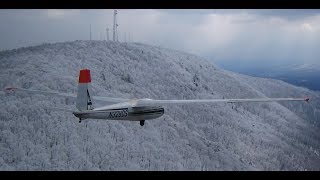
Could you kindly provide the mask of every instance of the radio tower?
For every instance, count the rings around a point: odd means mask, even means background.
[[[92,40],[91,35],[91,23],[90,26],[90,42]]]
[[[109,28],[106,28],[106,33],[107,41],[109,41]]]
[[[118,41],[117,32],[117,28],[118,26],[116,17],[117,13],[117,10],[114,10],[114,16],[113,31],[113,41]]]

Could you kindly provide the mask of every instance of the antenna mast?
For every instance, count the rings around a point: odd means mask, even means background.
[[[128,37],[128,41],[131,42],[131,33],[129,31]]]
[[[92,40],[91,31],[91,23],[90,26],[90,42]]]
[[[106,33],[107,41],[109,41],[109,28],[106,28]]]
[[[117,30],[117,26],[118,26],[116,17],[117,13],[117,10],[114,10],[114,15],[113,30],[113,41],[118,41]]]

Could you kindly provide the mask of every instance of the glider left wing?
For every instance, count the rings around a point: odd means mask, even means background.
[[[39,94],[52,95],[65,97],[76,98],[77,96],[76,94],[66,93],[59,92],[53,91],[45,91],[29,89],[13,87],[8,87],[4,89],[6,90],[4,91],[21,91],[30,93]],[[112,103],[119,103],[129,101],[130,99],[117,98],[109,97],[96,96],[92,96],[93,100],[105,102]]]

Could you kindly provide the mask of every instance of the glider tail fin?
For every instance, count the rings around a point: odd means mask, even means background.
[[[93,108],[91,97],[90,95],[91,91],[91,86],[90,88],[91,81],[91,77],[90,70],[88,69],[81,69],[80,72],[79,76],[78,91],[77,95],[76,104],[77,109],[81,111],[86,110],[92,110]]]

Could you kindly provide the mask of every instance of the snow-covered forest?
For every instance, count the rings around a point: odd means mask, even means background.
[[[138,122],[99,120],[90,120],[79,123],[77,118],[71,113],[54,108],[75,109],[75,102],[71,99],[37,94],[33,95],[21,92],[9,93],[0,92],[1,103],[0,116],[0,170],[206,170],[320,170],[320,112],[319,93],[305,88],[294,86],[278,80],[251,77],[223,70],[204,59],[188,53],[137,43],[124,43],[108,41],[76,41],[64,43],[45,44],[0,52],[0,88],[10,85],[34,89],[76,93],[79,69],[86,68],[91,69],[93,95],[128,98],[177,99],[233,98],[286,97],[310,97],[310,102],[258,102],[229,104],[225,103],[188,105],[166,105],[164,116],[147,122],[141,127]],[[101,104],[93,102],[96,107]]]

